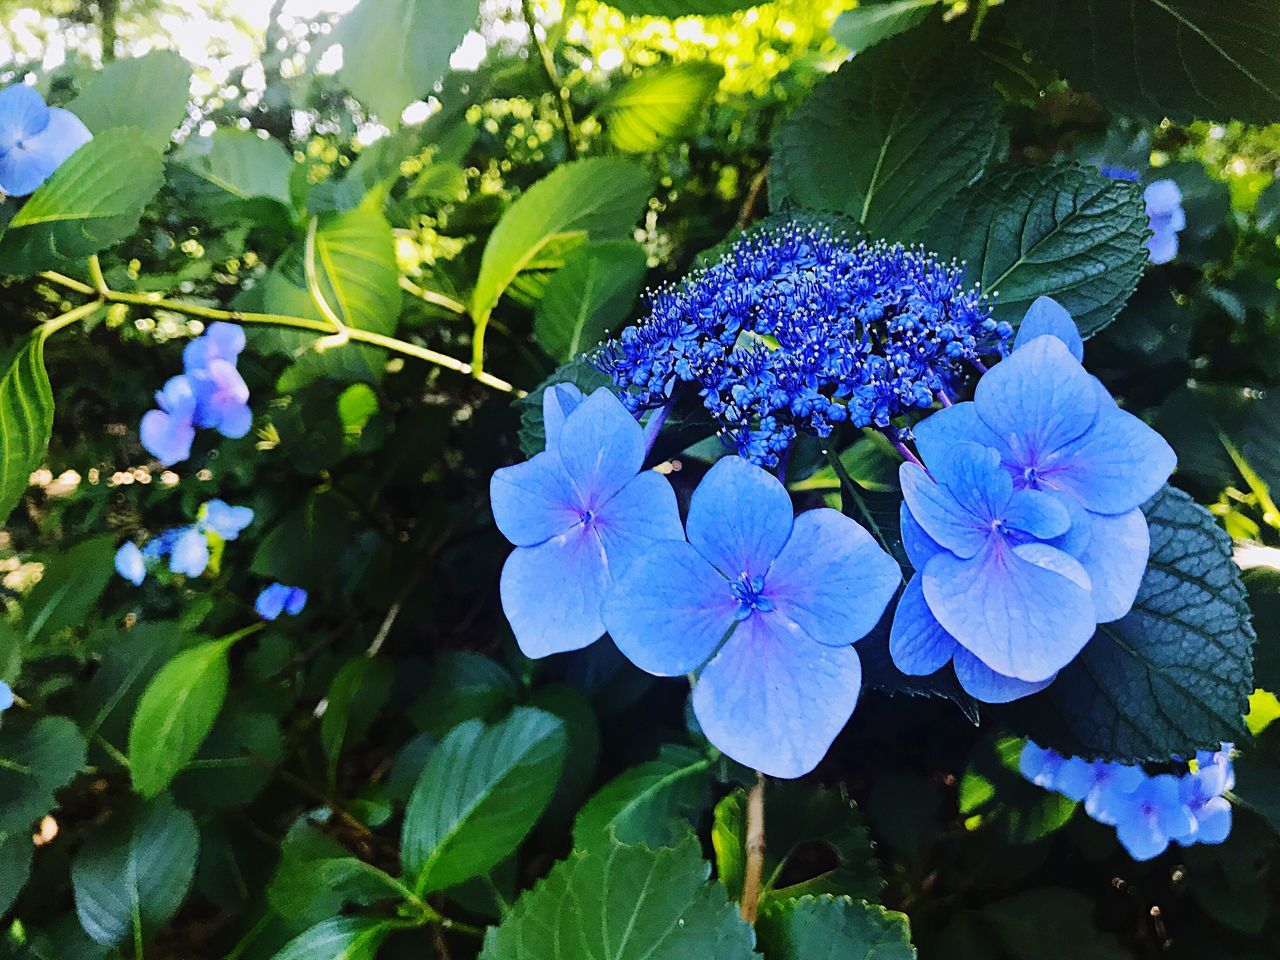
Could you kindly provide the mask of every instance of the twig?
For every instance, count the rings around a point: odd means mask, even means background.
[[[746,833],[746,860],[740,909],[741,918],[753,924],[757,916],[760,895],[766,845],[765,826],[765,776],[757,771],[757,779],[748,795]]]

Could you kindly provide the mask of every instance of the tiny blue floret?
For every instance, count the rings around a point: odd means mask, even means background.
[[[135,586],[140,586],[146,576],[146,562],[141,550],[134,542],[126,542],[117,551],[114,562],[117,573]]]
[[[5,681],[0,681],[0,713],[3,713],[12,707],[14,703],[14,695],[9,685]]]
[[[48,107],[42,97],[33,87],[22,84],[14,84],[0,91],[0,193],[12,196],[27,196],[43,184],[68,157],[92,138],[90,131],[76,115],[65,109]]]
[[[200,577],[205,571],[211,558],[206,534],[196,526],[192,526],[180,530],[173,542],[169,556],[169,564],[171,572],[191,577]]]
[[[203,528],[216,534],[224,540],[233,541],[254,520],[254,511],[250,508],[242,506],[233,506],[220,499],[214,499],[205,504],[202,523]]]
[[[1149,184],[1143,193],[1150,226],[1153,234],[1146,242],[1152,264],[1162,264],[1172,261],[1177,255],[1179,246],[1178,235],[1186,226],[1186,219],[1182,204],[1182,194],[1176,182],[1171,179],[1160,179]]]
[[[304,589],[276,582],[269,585],[261,591],[255,603],[255,610],[263,620],[273,621],[283,614],[295,616],[302,612],[308,602],[308,593]]]

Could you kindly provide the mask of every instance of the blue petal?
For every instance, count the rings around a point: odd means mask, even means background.
[[[543,414],[544,430],[546,441],[545,446],[548,450],[558,444],[562,429],[567,416],[583,402],[584,396],[579,388],[571,383],[564,382],[550,386],[543,393]]]
[[[980,417],[974,402],[966,401],[934,412],[913,426],[912,430],[917,450],[925,463],[931,466],[939,462],[959,443],[972,442],[987,446],[1000,447],[1000,441]]]
[[[66,110],[54,108],[49,111],[48,122],[39,134],[25,138],[20,146],[15,146],[0,154],[0,190],[15,196],[23,196],[34,192],[73,153],[93,137],[78,117]]]
[[[190,419],[166,413],[160,410],[151,410],[143,415],[140,425],[140,441],[143,447],[164,466],[171,466],[188,458],[195,435],[195,429]]]
[[[1042,336],[1021,347],[984,374],[975,390],[975,404],[982,419],[1008,448],[1013,461],[1006,464],[1019,474],[1028,467],[1038,467],[1040,459],[1086,433],[1099,417],[1099,400],[1093,379],[1057,337]]]
[[[284,602],[284,612],[291,616],[295,616],[302,612],[308,601],[309,597],[308,593],[305,589],[298,587],[289,587]]]
[[[190,577],[200,577],[207,567],[210,557],[207,539],[203,532],[193,527],[184,530],[179,534],[173,545],[169,560],[169,565],[172,572]]]
[[[12,707],[14,703],[14,696],[11,689],[7,683],[0,681],[0,713],[3,713]]]
[[[923,676],[934,673],[951,660],[957,649],[956,640],[943,629],[929,609],[922,592],[921,577],[918,573],[907,584],[896,608],[890,634],[890,654],[897,668],[907,675]]]
[[[949,491],[930,477],[924,470],[912,463],[903,463],[899,469],[900,484],[903,492],[905,505],[922,531],[943,548],[961,556],[970,557],[980,552],[990,536],[990,528],[982,524],[969,512],[963,509]]]
[[[1180,189],[1175,181],[1169,178],[1165,178],[1151,182],[1144,190],[1144,199],[1146,206],[1146,210],[1149,216],[1181,210],[1182,196]]]
[[[1066,555],[1042,544],[1036,563],[1024,558],[998,538],[979,554],[967,560],[943,553],[930,560],[923,573],[923,591],[929,607],[946,630],[987,665],[1003,675],[1033,682],[1045,680],[1068,664],[1092,637],[1096,623],[1090,591],[1061,573],[1044,567],[1050,551],[1063,566],[1077,563]]]
[[[1159,828],[1154,817],[1131,815],[1117,820],[1116,827],[1118,840],[1134,860],[1142,862],[1152,859],[1162,853],[1168,847],[1169,839]]]
[[[644,456],[643,430],[614,394],[605,387],[594,392],[565,418],[557,448],[566,473],[589,509],[597,509],[634,477],[641,468]]]
[[[1224,842],[1230,833],[1232,824],[1232,812],[1230,803],[1224,797],[1215,797],[1206,802],[1196,814],[1195,841],[1200,843],[1217,844]]]
[[[913,568],[920,571],[931,557],[945,549],[930,537],[914,518],[904,500],[900,508],[900,530],[903,547]]]
[[[1022,776],[1045,789],[1055,789],[1057,775],[1064,761],[1063,757],[1052,749],[1043,748],[1031,741],[1026,741],[1020,755],[1019,766]]]
[[[688,539],[698,552],[726,576],[735,579],[741,574],[764,576],[790,537],[793,524],[793,507],[785,487],[773,474],[737,456],[726,456],[713,465],[692,495],[687,520]]]
[[[598,511],[593,521],[593,527],[603,541],[610,575],[615,579],[624,572],[657,542],[674,540],[684,542],[684,536],[675,493],[666,477],[648,469],[633,478]]]
[[[246,434],[252,415],[247,416],[248,387],[233,364],[224,360],[212,360],[207,367],[188,370],[187,376],[196,399],[196,407],[193,419],[198,427],[217,429],[225,435],[235,438]]]
[[[796,778],[810,771],[820,762],[854,710],[861,684],[861,666],[854,647],[830,647],[814,643],[786,621],[770,613],[757,612],[745,619],[701,673],[693,694],[694,711],[705,735],[718,749],[745,766],[779,778]]]
[[[0,90],[0,154],[11,150],[21,141],[40,134],[50,122],[50,111],[43,98],[33,86],[17,83]]]
[[[144,581],[146,574],[145,560],[139,547],[134,542],[126,542],[117,551],[114,562],[116,572],[123,578],[137,586]]]
[[[189,371],[206,367],[215,360],[220,360],[234,364],[245,345],[245,333],[239,325],[225,322],[216,322],[211,324],[203,335],[188,343],[183,352],[184,368]]]
[[[1148,525],[1141,509],[1135,509],[1117,516],[1091,515],[1092,535],[1088,545],[1077,557],[1090,578],[1096,616],[1099,623],[1114,621],[1126,615],[1132,607],[1147,566],[1150,543]]]
[[[1029,682],[997,673],[966,649],[959,647],[955,653],[953,665],[959,685],[970,695],[981,702],[995,704],[1008,703],[1043,690],[1056,678],[1056,674],[1038,682]]]
[[[1015,492],[1009,500],[1004,512],[1003,520],[1006,527],[1013,530],[1021,531],[1041,540],[1050,540],[1065,535],[1071,527],[1071,515],[1066,507],[1057,496],[1036,490],[1024,489]]]
[[[774,603],[774,612],[791,620],[814,641],[835,646],[849,645],[867,635],[876,626],[902,579],[898,565],[858,523],[834,509],[810,510],[796,517],[789,540],[775,560],[765,580],[764,595]]]
[[[283,611],[291,588],[281,583],[271,583],[261,591],[255,602],[255,610],[263,620],[273,621],[279,617]]]
[[[1040,336],[1046,335],[1055,337],[1062,341],[1076,361],[1083,362],[1083,342],[1078,329],[1069,312],[1055,300],[1046,296],[1041,296],[1034,301],[1025,314],[1019,326],[1014,345],[1015,350],[1024,346]]]
[[[682,541],[656,543],[608,590],[603,613],[604,622],[617,647],[639,668],[660,676],[679,676],[690,672],[703,665],[735,624],[738,604],[726,581],[693,547]]]
[[[557,451],[545,451],[524,462],[497,470],[491,478],[490,493],[491,506],[498,529],[513,544],[523,547],[532,546],[569,531],[581,523],[587,509],[567,475]]]
[[[1173,261],[1177,256],[1179,248],[1179,241],[1177,233],[1170,230],[1162,230],[1153,233],[1147,240],[1145,245],[1149,253],[1149,258],[1152,264],[1161,265]]]
[[[609,583],[603,546],[595,534],[582,527],[532,547],[518,547],[504,564],[500,582],[501,601],[520,648],[528,657],[537,658],[588,646],[605,632],[600,610]]]
[[[242,506],[233,506],[220,499],[216,498],[206,503],[204,522],[207,528],[218,534],[223,540],[234,541],[238,536],[254,519],[254,511],[250,508]]]

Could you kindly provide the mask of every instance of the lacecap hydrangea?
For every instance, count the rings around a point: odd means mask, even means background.
[[[1012,328],[995,320],[977,288],[965,288],[960,264],[939,262],[922,251],[878,243],[855,242],[824,225],[789,223],[748,232],[717,262],[650,296],[649,313],[601,349],[594,359],[621,392],[628,410],[639,411],[667,405],[686,383],[696,391],[730,446],[753,463],[774,467],[801,431],[825,438],[838,423],[885,429],[903,413],[926,409],[955,389],[967,366],[1000,352]]]
[[[1043,297],[1031,306],[1020,325],[1013,352],[980,378],[972,400],[937,411],[914,427],[914,438],[923,462],[903,464],[900,470],[904,499],[901,516],[904,547],[915,570],[895,613],[889,646],[895,664],[907,674],[928,675],[951,663],[962,686],[977,700],[1003,703],[1042,689],[1081,651],[1099,624],[1123,617],[1133,605],[1148,560],[1149,534],[1140,506],[1163,486],[1176,464],[1173,450],[1153,429],[1119,407],[1102,384],[1082,367],[1083,345],[1069,314],[1054,301]]]

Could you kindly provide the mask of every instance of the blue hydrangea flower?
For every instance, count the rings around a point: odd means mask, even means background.
[[[1173,837],[1182,845],[1193,842],[1214,844],[1224,842],[1231,830],[1232,820],[1231,805],[1224,795],[1236,785],[1231,757],[1232,744],[1224,744],[1218,752],[1199,751],[1195,770],[1180,780],[1181,799],[1188,809],[1195,823],[1194,830],[1188,835]]]
[[[1028,739],[1024,745],[1019,758],[1020,770],[1023,776],[1038,786],[1050,790],[1055,789],[1057,775],[1064,760],[1062,756],[1053,750],[1041,747]]]
[[[1123,798],[1137,788],[1146,776],[1141,767],[1106,761],[1089,761],[1072,756],[1063,760],[1055,780],[1054,788],[1060,793],[1085,805],[1086,813],[1097,822],[1115,826],[1114,811]]]
[[[491,481],[491,505],[498,528],[516,547],[503,566],[500,589],[503,608],[522,651],[532,658],[585,647],[605,633],[600,611],[607,589],[614,578],[659,541],[684,538],[674,492],[665,477],[641,468],[646,453],[643,429],[610,390],[600,388],[560,418],[549,421],[547,449],[523,463],[497,470]],[[543,406],[575,401],[571,392],[565,390],[545,399]]]
[[[1178,235],[1186,226],[1185,213],[1182,206],[1182,194],[1175,181],[1166,178],[1154,181],[1145,188],[1144,197],[1152,235],[1146,242],[1151,263],[1162,264],[1172,261],[1178,254]]]
[[[14,703],[14,696],[12,690],[6,682],[0,680],[0,713],[3,713],[12,707]]]
[[[558,445],[564,423],[569,414],[579,406],[585,398],[582,392],[576,385],[567,382],[551,385],[543,394],[543,418],[546,450]]]
[[[169,564],[171,572],[194,578],[202,575],[208,566],[210,555],[207,537],[196,525],[179,530],[173,542],[169,556]]]
[[[0,91],[0,193],[12,196],[24,196],[34,192],[68,157],[92,138],[90,131],[75,114],[60,108],[49,108],[35,88],[22,84],[14,84]]]
[[[653,543],[609,591],[603,619],[619,649],[641,669],[665,677],[701,670],[693,695],[693,708],[705,735],[722,752],[748,766],[777,777],[799,777],[815,767],[853,712],[861,685],[860,661],[852,645],[875,626],[901,580],[897,565],[856,522],[832,509],[817,509],[795,516],[787,490],[771,473],[732,455],[716,462],[692,495],[687,522],[688,539]]]
[[[255,601],[255,610],[263,620],[273,621],[283,614],[295,616],[302,612],[308,602],[308,593],[304,589],[275,582],[264,588]]]
[[[170,466],[188,458],[195,435],[194,419],[196,407],[196,397],[188,377],[179,375],[170,379],[156,395],[158,409],[149,411],[143,415],[140,427],[140,439],[144,448],[164,466]]]
[[[1183,801],[1178,779],[1169,774],[1147,777],[1130,793],[1117,795],[1111,809],[1118,838],[1132,858],[1139,861],[1149,860],[1163,852],[1174,839],[1194,833],[1195,821],[1188,807]]]
[[[207,367],[215,361],[223,361],[234,365],[245,346],[245,335],[243,329],[235,324],[223,322],[213,322],[205,331],[203,335],[189,342],[185,347],[183,353],[184,368],[189,371]]]
[[[222,540],[233,541],[254,520],[254,511],[250,508],[242,506],[233,506],[220,499],[214,499],[206,503],[203,511],[202,528],[217,534]]]
[[[114,565],[117,573],[135,586],[139,586],[144,581],[146,574],[146,563],[142,551],[134,542],[126,542],[118,550],[115,556]]]
[[[681,384],[695,384],[705,408],[720,425],[725,441],[753,463],[774,467],[800,430],[825,438],[838,423],[884,428],[906,411],[928,408],[940,392],[949,389],[962,367],[984,354],[999,353],[1012,328],[995,320],[976,289],[963,289],[961,265],[940,263],[918,250],[880,244],[857,243],[824,228],[793,223],[748,233],[719,262],[652,296],[648,315],[605,346],[595,360],[624,392],[624,400],[633,412],[666,405]]]

